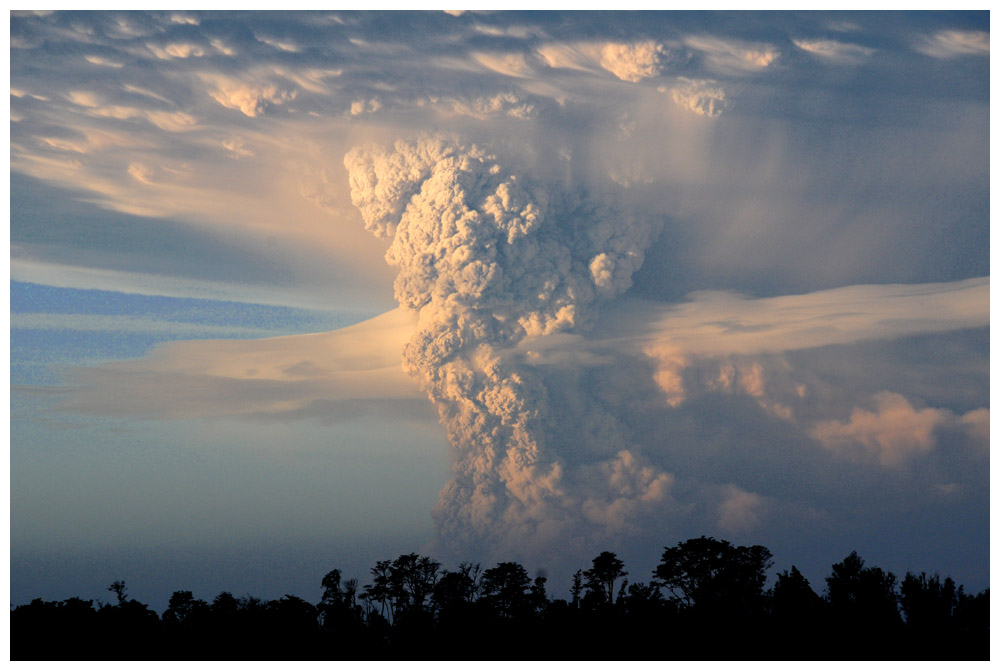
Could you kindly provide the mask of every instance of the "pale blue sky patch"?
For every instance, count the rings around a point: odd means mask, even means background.
[[[346,313],[321,312],[289,307],[82,289],[72,289],[11,281],[11,384],[48,384],[64,378],[68,368],[120,359],[139,357],[147,353],[158,343],[184,339],[255,338],[324,331],[349,325],[370,316],[362,312]]]

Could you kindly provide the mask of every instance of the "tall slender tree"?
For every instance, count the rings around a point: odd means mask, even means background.
[[[582,573],[586,581],[586,586],[589,591],[597,596],[599,602],[611,604],[615,603],[615,593],[614,589],[615,583],[619,578],[624,578],[628,573],[624,569],[624,562],[617,557],[614,552],[604,551],[592,560],[592,568]]]

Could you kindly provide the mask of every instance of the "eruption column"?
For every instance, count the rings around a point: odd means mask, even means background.
[[[567,428],[552,426],[550,406],[554,398],[539,367],[528,364],[516,346],[527,338],[586,330],[601,303],[627,290],[657,229],[653,223],[629,215],[626,208],[534,180],[503,167],[495,156],[451,138],[440,137],[396,142],[394,148],[358,147],[346,155],[352,199],[371,233],[392,241],[385,260],[399,269],[394,292],[400,304],[418,313],[418,327],[403,350],[403,363],[437,406],[455,453],[454,478],[443,490],[434,512],[440,538],[452,550],[476,547],[479,552],[532,554],[568,538],[605,537],[622,529],[635,516],[665,504],[673,477],[649,465],[633,449],[620,449],[594,457],[594,450],[577,453],[555,449],[553,437]]]

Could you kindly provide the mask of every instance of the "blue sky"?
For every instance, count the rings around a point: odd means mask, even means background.
[[[333,566],[363,580],[374,561],[417,550],[444,560],[516,561],[549,574],[555,590],[602,549],[622,554],[637,580],[646,580],[664,546],[702,534],[771,547],[779,571],[796,564],[819,590],[830,565],[852,551],[892,571],[938,571],[979,590],[989,583],[989,15],[984,12],[928,13],[39,12],[11,16],[11,600],[104,596],[104,586],[124,578],[135,596],[160,608],[175,589],[316,598],[320,577]]]

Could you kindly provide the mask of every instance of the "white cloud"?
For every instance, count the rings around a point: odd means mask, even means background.
[[[541,45],[536,51],[540,58],[551,68],[572,69],[598,74],[602,69],[613,74],[621,80],[636,83],[645,78],[654,77],[660,74],[662,62],[669,57],[669,52],[662,44],[650,40],[626,43],[612,42],[577,42],[571,43],[557,42]]]
[[[989,32],[982,31],[945,30],[920,39],[914,48],[921,53],[934,58],[945,59],[971,55],[988,55],[990,51]]]
[[[22,89],[14,88],[10,88],[10,95],[18,98],[22,98],[26,96],[42,100],[48,99],[44,97],[39,97],[28,93]]]
[[[161,46],[151,43],[145,45],[156,57],[162,60],[177,59],[183,59],[204,56],[206,52],[200,45],[189,43],[171,43]]]
[[[583,468],[581,476],[587,480],[586,495],[580,506],[587,520],[619,534],[640,532],[635,522],[650,514],[662,513],[673,504],[671,492],[675,484],[674,476],[665,472],[627,450],[622,450],[611,458]]]
[[[148,121],[162,130],[169,132],[181,132],[193,130],[198,126],[198,120],[194,117],[184,112],[178,111],[170,112],[164,111],[146,110],[142,114]]]
[[[539,107],[529,100],[513,92],[505,92],[490,96],[478,97],[470,101],[455,99],[450,101],[452,111],[458,114],[464,115],[479,119],[485,119],[504,116],[517,119],[530,119],[537,115]]]
[[[718,508],[718,526],[724,533],[737,534],[753,531],[761,526],[763,516],[766,511],[766,500],[758,494],[746,491],[734,485],[729,485],[721,489],[723,499]]]
[[[165,418],[218,417],[239,415],[281,418],[311,416],[334,420],[347,418],[371,405],[409,403],[419,417],[426,403],[416,384],[401,369],[398,354],[413,327],[413,317],[402,310],[395,310],[371,320],[327,334],[284,336],[254,340],[224,341],[203,340],[162,344],[143,359],[110,363],[77,371],[76,378],[81,390],[70,395],[65,407],[76,411],[102,415]],[[84,327],[103,327],[103,320],[69,319]],[[161,329],[170,327],[140,320],[134,325],[139,328]],[[433,414],[424,410],[423,419],[433,421]]]
[[[965,413],[957,419],[958,425],[969,437],[977,445],[984,456],[989,455],[990,443],[990,413],[988,408],[982,408]]]
[[[122,147],[137,148],[143,145],[142,141],[124,133],[111,132],[97,129],[82,127],[69,129],[75,131],[72,137],[38,137],[42,142],[57,150],[83,154],[90,154],[97,151],[113,147]]]
[[[503,27],[493,26],[489,26],[481,24],[477,24],[472,27],[478,32],[487,35],[501,37],[511,37],[519,39],[525,39],[534,35],[542,34],[539,29],[529,26],[507,26]]]
[[[129,106],[104,104],[103,99],[93,92],[85,91],[72,91],[67,94],[67,98],[75,104],[85,108],[88,115],[95,117],[117,119],[117,120],[144,119],[161,129],[170,132],[181,132],[196,129],[197,121],[193,116],[181,111],[169,111],[146,109]]]
[[[637,347],[655,363],[653,377],[667,406],[678,408],[691,400],[716,392],[748,395],[767,413],[786,422],[799,423],[797,407],[814,415],[818,411],[809,404],[810,386],[792,372],[782,353],[834,345],[845,345],[874,340],[890,340],[921,334],[987,326],[989,322],[987,278],[943,284],[847,287],[810,294],[752,300],[729,294],[700,294],[691,302],[662,306],[641,302],[630,306],[626,303],[607,310],[599,330],[602,334],[585,346],[599,352],[613,346],[625,351]]]
[[[298,91],[264,81],[246,81],[221,75],[203,75],[202,79],[209,85],[209,95],[226,108],[239,110],[248,117],[256,117],[262,115],[274,106],[280,106],[296,98]]]
[[[660,92],[670,92],[673,100],[681,108],[701,116],[712,118],[720,116],[726,107],[727,103],[724,89],[715,80],[696,80],[680,77],[677,84],[673,88],[659,87]]]
[[[653,77],[660,74],[660,57],[667,52],[662,45],[651,41],[631,43],[607,43],[601,49],[600,65],[620,79],[631,82],[636,83],[645,78]]]
[[[889,339],[915,334],[989,326],[989,278],[975,278],[956,282],[907,285],[864,285],[819,291],[807,294],[756,299],[725,292],[694,292],[690,301],[665,307],[643,302],[624,303],[616,308],[633,315],[643,312],[651,330],[644,337],[650,346],[665,344],[687,354],[713,355],[748,354],[786,351],[876,339]],[[609,320],[609,325],[629,319],[623,313],[622,318]]]
[[[235,49],[228,45],[220,39],[214,39],[210,40],[210,45],[214,48],[220,53],[227,56],[232,56],[236,54]]]
[[[34,39],[16,35],[12,35],[10,38],[10,45],[12,49],[26,50],[35,49],[41,46],[42,42],[36,38]]]
[[[936,430],[951,425],[957,425],[981,440],[983,432],[988,433],[989,409],[979,409],[958,417],[947,410],[935,408],[916,409],[906,398],[897,393],[882,391],[873,398],[875,410],[855,407],[846,421],[833,420],[817,423],[809,434],[829,449],[857,457],[873,457],[885,466],[899,466],[912,459],[928,453],[937,446]]]
[[[229,151],[234,158],[242,158],[255,156],[254,151],[248,148],[243,138],[234,136],[223,141],[222,146]]]
[[[478,63],[489,70],[514,78],[523,78],[535,76],[534,70],[528,63],[524,54],[514,52],[504,53],[474,52],[469,55]]]
[[[292,82],[303,90],[320,95],[329,95],[331,91],[326,79],[341,76],[343,69],[317,68],[300,68],[296,69],[285,67],[274,66],[270,68],[271,72]]]
[[[364,114],[371,114],[376,112],[382,108],[382,104],[380,98],[373,98],[366,100],[359,100],[351,103],[350,112],[350,116],[360,116]]]
[[[714,70],[725,73],[735,73],[760,70],[772,65],[780,56],[780,52],[772,45],[761,43],[749,43],[741,41],[707,36],[691,36],[684,39],[684,45],[699,52],[707,59],[708,65]]]
[[[600,45],[595,43],[565,43],[558,42],[541,45],[535,51],[548,67],[559,69],[570,69],[581,70],[595,73],[599,71],[596,66],[600,56]]]
[[[85,59],[92,64],[105,66],[118,69],[123,67],[122,63],[99,56],[95,55],[86,55]]]
[[[169,105],[172,104],[170,100],[162,95],[141,87],[130,84],[124,84],[123,89],[131,93],[135,93],[140,95],[158,100]]]
[[[96,107],[101,103],[98,97],[95,93],[87,91],[70,91],[67,95],[68,99],[75,104],[85,107],[92,108]],[[13,89],[12,90],[12,94],[17,95]]]
[[[837,32],[855,32],[860,30],[861,28],[857,23],[844,20],[838,20],[836,21],[831,21],[826,23],[826,27],[830,30]]]
[[[148,36],[152,34],[160,31],[160,26],[150,22],[141,20],[145,18],[138,15],[134,16],[118,15],[105,29],[115,37],[121,39],[129,39]],[[90,27],[78,26],[88,33],[93,32]]]
[[[855,64],[864,61],[875,53],[875,49],[853,44],[840,42],[832,40],[815,39],[815,40],[796,39],[792,42],[799,48],[823,59],[840,64]]]
[[[291,41],[274,38],[266,36],[256,35],[256,39],[261,42],[282,51],[296,53],[300,51],[300,47]]]
[[[141,163],[133,162],[128,167],[128,173],[136,180],[146,185],[152,185],[154,181],[153,177],[154,173],[153,169],[149,166]]]

